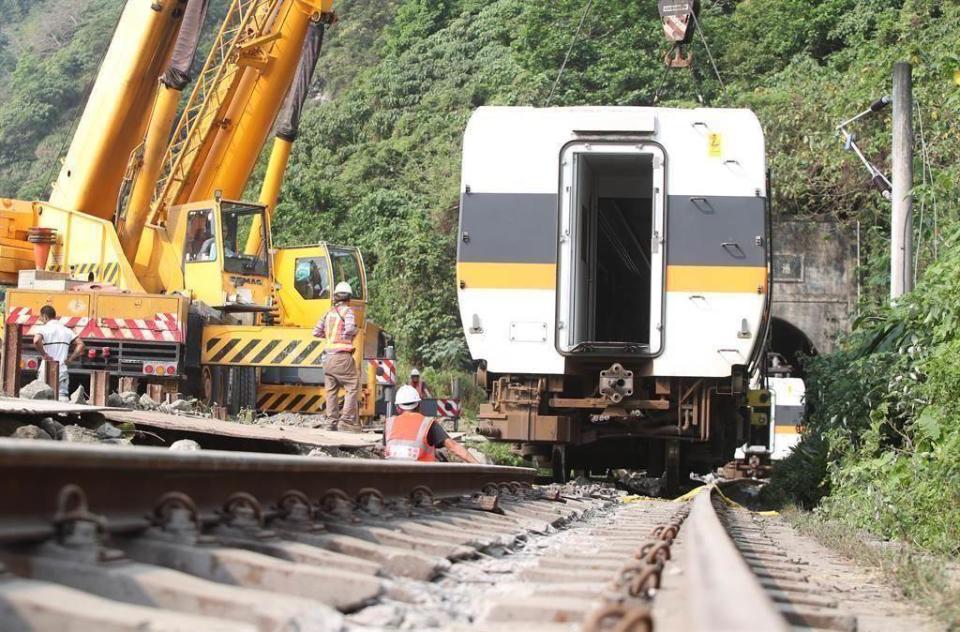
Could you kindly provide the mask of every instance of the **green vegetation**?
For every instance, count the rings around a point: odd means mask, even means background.
[[[595,0],[551,104],[643,105],[734,106],[753,108],[764,125],[774,179],[775,209],[781,217],[861,222],[864,302],[857,330],[843,341],[839,353],[810,360],[809,396],[814,409],[807,440],[778,478],[778,493],[851,525],[912,542],[921,548],[957,556],[960,539],[960,373],[954,359],[960,347],[960,260],[954,252],[960,223],[960,51],[960,5],[946,0],[704,0],[700,23],[724,85],[718,80],[700,37],[691,45],[696,59],[692,70],[665,71],[661,61],[666,50],[654,0]],[[583,0],[390,0],[343,0],[318,70],[320,94],[308,110],[283,191],[276,228],[281,242],[331,241],[360,245],[367,260],[375,319],[396,336],[403,361],[445,370],[465,368],[467,358],[455,305],[455,261],[460,136],[471,111],[479,105],[544,105],[587,1]],[[120,5],[120,0],[0,0],[0,193],[25,197],[42,195]],[[914,62],[919,140],[916,235],[921,283],[896,309],[885,308],[889,204],[872,189],[861,166],[840,144],[834,126],[889,91],[891,66],[897,59]],[[883,113],[857,127],[858,141],[871,159],[889,170],[889,115]],[[46,37],[48,15],[79,17],[56,22],[69,36]]]

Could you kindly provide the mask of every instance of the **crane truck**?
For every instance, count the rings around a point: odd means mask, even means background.
[[[352,284],[359,331],[356,355],[362,373],[361,416],[373,416],[377,389],[376,358],[383,352],[384,334],[366,318],[367,291],[363,261],[357,248],[320,244],[278,249],[272,244],[271,221],[326,27],[334,21],[333,0],[232,0],[186,103],[181,104],[201,36],[208,0],[127,1],[48,201],[26,201],[0,198],[0,283],[20,286],[6,291],[6,349],[14,349],[10,339],[29,340],[41,306],[49,304],[84,341],[88,352],[71,371],[73,375],[107,371],[112,381],[128,376],[170,391],[192,392],[235,413],[241,410],[319,412],[323,407],[322,372],[323,341],[313,338],[312,326],[330,306],[333,286],[342,280]],[[276,133],[258,202],[240,200],[272,127]],[[11,382],[11,371],[36,369],[40,362],[25,345],[19,368],[4,361],[4,381]]]

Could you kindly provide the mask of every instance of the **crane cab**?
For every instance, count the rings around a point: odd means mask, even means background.
[[[268,231],[264,219],[265,207],[256,204],[215,199],[175,207],[169,212],[168,234],[175,245],[174,251],[180,252],[179,263],[183,276],[183,287],[190,288],[193,299],[201,301],[212,307],[232,313],[269,311],[272,301],[271,264],[267,248],[260,248],[251,255],[246,246],[251,234],[259,233],[261,242],[269,244]]]
[[[353,289],[352,305],[358,318],[358,327],[363,328],[366,300],[366,280],[364,266],[360,252],[357,248],[336,246],[327,244],[319,244],[277,249],[274,256],[278,284],[277,298],[280,308],[281,325],[317,322],[332,306],[332,292],[337,283],[347,281]]]

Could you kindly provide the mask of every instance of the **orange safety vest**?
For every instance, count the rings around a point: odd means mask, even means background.
[[[415,412],[405,412],[398,416],[387,418],[385,425],[385,455],[387,459],[427,462],[436,462],[436,449],[428,444],[428,435],[434,421],[433,417],[427,417]]]
[[[344,335],[345,319],[340,313],[337,307],[332,307],[325,316],[325,322],[327,350],[332,353],[337,352],[354,352],[354,347],[353,340]]]

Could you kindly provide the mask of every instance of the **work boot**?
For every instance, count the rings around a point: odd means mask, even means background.
[[[338,428],[339,431],[344,432],[349,432],[358,433],[362,432],[362,426],[358,423],[347,421],[340,421]]]
[[[329,418],[324,415],[318,415],[310,422],[310,427],[315,429],[336,430],[337,426],[338,420]]]

